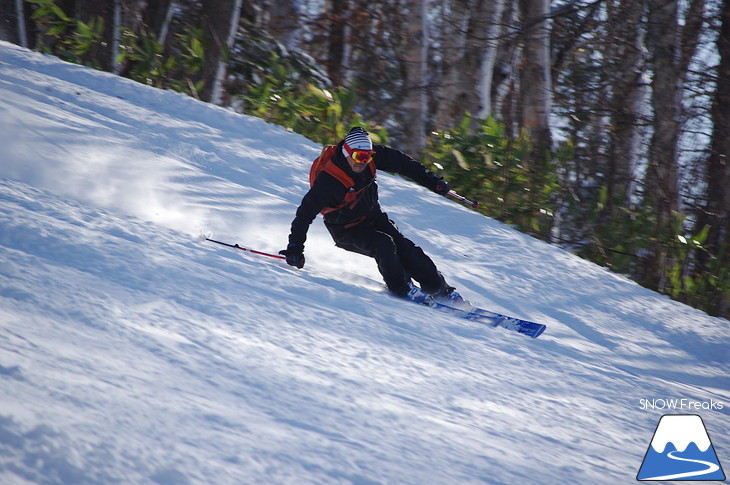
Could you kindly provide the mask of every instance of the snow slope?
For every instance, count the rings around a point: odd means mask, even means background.
[[[307,244],[307,267],[300,272],[280,262],[202,241],[200,234],[272,253],[285,246],[291,219],[307,187],[306,170],[320,148],[304,138],[258,120],[0,42],[0,484],[492,484],[633,483],[659,417],[668,412],[701,414],[721,462],[730,463],[729,322],[681,305],[559,249],[530,238],[395,176],[380,175],[381,201],[402,230],[430,254],[451,283],[476,305],[549,325],[539,340],[461,320],[388,297],[372,260],[334,248],[320,220],[314,221]],[[645,400],[682,399],[700,409],[646,409]]]

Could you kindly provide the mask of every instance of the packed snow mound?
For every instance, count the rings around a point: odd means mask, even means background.
[[[549,325],[539,340],[455,318],[387,296],[373,260],[337,249],[319,220],[312,225],[306,247],[307,266],[299,272],[280,261],[204,242],[201,235],[272,253],[284,248],[295,211],[308,186],[308,167],[321,148],[305,138],[256,119],[0,42],[0,483],[275,484],[632,483],[660,415],[680,411],[646,407],[643,400],[674,398],[727,405],[700,412],[720,457],[728,453],[730,381],[727,371],[730,323],[667,299],[608,271],[480,215],[398,177],[379,174],[381,203],[403,232],[430,254],[449,282],[477,306]]]

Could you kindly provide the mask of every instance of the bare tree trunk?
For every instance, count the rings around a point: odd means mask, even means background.
[[[528,130],[532,144],[532,148],[528,160],[522,161],[530,168],[528,186],[531,202],[532,217],[536,218],[540,217],[537,201],[539,200],[552,164],[552,138],[549,120],[552,107],[552,93],[549,14],[549,0],[519,0],[523,30],[522,61],[519,73],[519,100],[520,128]],[[543,237],[548,241],[552,236],[552,226],[544,228]],[[548,220],[551,226],[556,220],[551,218]]]
[[[11,42],[25,47],[29,47],[28,28],[26,21],[26,7],[23,0],[0,0],[0,40]]]
[[[415,157],[422,157],[426,142],[426,116],[427,98],[426,93],[427,71],[428,33],[427,16],[428,0],[411,0],[409,4],[408,19],[408,32],[406,50],[406,84],[404,88],[406,93],[403,102],[404,149]]]
[[[720,63],[717,75],[717,83],[712,110],[713,128],[711,151],[708,166],[707,180],[708,186],[708,213],[713,215],[715,219],[709,240],[716,248],[724,244],[730,248],[730,0],[724,0],[722,11],[722,25],[717,43],[720,57]]]
[[[725,267],[730,266],[730,0],[724,0],[722,4],[721,25],[716,47],[720,58],[717,75],[717,83],[711,113],[713,128],[710,152],[705,176],[707,201],[705,209],[700,215],[697,222],[697,232],[709,224],[710,229],[704,246],[713,256],[722,258],[717,262]],[[727,294],[718,296],[718,301],[713,303],[713,313],[727,317],[730,315],[730,298]],[[698,272],[704,271],[710,262],[710,254],[700,253]]]
[[[328,76],[334,85],[342,85],[345,77],[343,67],[345,43],[345,31],[346,27],[345,20],[347,8],[347,0],[332,0],[329,31],[327,69]]]
[[[517,22],[518,10],[514,2],[507,2],[504,6],[501,17],[497,19],[501,39],[492,71],[492,77],[490,93],[491,113],[497,118],[503,119],[506,123],[507,133],[512,134],[515,130],[515,103],[513,97],[516,90],[515,76],[518,71],[518,44],[511,26]]]
[[[467,111],[478,118],[486,117],[491,111],[492,74],[496,57],[496,40],[499,30],[499,24],[504,4],[502,0],[458,0],[453,6],[449,24],[450,28],[444,39],[445,45],[441,53],[445,60],[446,73],[442,85],[436,119],[437,128],[450,128],[460,121]]]
[[[16,0],[16,8],[18,23],[17,21],[18,29],[18,34],[19,44],[23,47],[29,47],[28,40],[26,25],[25,20],[25,14],[22,0]]]
[[[173,0],[157,0],[159,1],[148,2],[147,7],[142,13],[142,20],[146,27],[150,32],[155,34],[155,37],[160,44],[165,45],[176,2]]]
[[[608,3],[609,13],[608,18],[609,36],[612,40],[606,58],[614,62],[612,72],[608,74],[614,78],[609,106],[611,119],[609,126],[609,143],[607,151],[608,172],[607,177],[607,212],[615,211],[617,201],[623,206],[629,205],[632,197],[635,165],[638,157],[638,146],[639,136],[637,132],[644,94],[643,79],[644,74],[643,41],[643,29],[641,22],[643,11],[643,0],[620,0]]]
[[[206,33],[204,61],[200,78],[205,82],[199,94],[201,100],[216,103],[220,100],[221,85],[225,72],[225,65],[226,51],[230,48],[235,37],[241,10],[242,0],[203,0],[202,7],[203,23]]]
[[[480,73],[480,78],[477,88],[477,92],[481,108],[477,113],[478,119],[483,119],[492,113],[492,91],[493,77],[496,61],[498,51],[500,47],[499,36],[502,30],[499,21],[503,15],[504,5],[504,0],[494,0],[484,3],[489,7],[484,9],[485,13],[486,27],[486,40]]]
[[[654,209],[656,221],[655,243],[650,263],[649,284],[662,292],[668,287],[667,270],[674,262],[662,242],[674,237],[672,224],[673,214],[680,211],[680,201],[678,171],[678,142],[680,134],[684,83],[688,66],[695,50],[701,24],[704,0],[693,0],[687,10],[683,29],[679,24],[678,0],[649,0],[647,39],[653,70],[651,102],[654,113],[653,132],[649,152],[649,164],[646,175],[646,200]]]
[[[552,102],[551,60],[549,51],[550,41],[548,18],[549,14],[549,0],[519,0],[523,29],[523,60],[520,73],[521,125],[529,131],[534,144],[533,157],[533,163],[541,164],[545,154],[551,147],[551,133],[549,123],[549,118]]]
[[[113,0],[113,15],[112,13],[113,20],[112,43],[111,50],[112,60],[111,58],[112,71],[118,75],[121,69],[121,64],[118,59],[120,52],[121,34],[122,34],[121,30],[123,25],[123,17],[122,0]]]
[[[448,16],[442,27],[440,52],[441,62],[441,78],[438,91],[438,100],[434,120],[435,128],[440,129],[448,129],[454,126],[455,121],[463,117],[464,108],[463,103],[459,101],[462,84],[460,79],[463,74],[462,59],[466,50],[466,35],[470,19],[472,14],[469,0],[452,0]]]

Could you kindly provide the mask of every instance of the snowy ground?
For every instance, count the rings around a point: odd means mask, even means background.
[[[335,248],[318,219],[307,242],[307,267],[299,272],[278,261],[201,241],[200,234],[273,253],[285,246],[292,215],[307,187],[307,168],[320,148],[300,136],[249,117],[0,43],[0,484],[475,484],[633,483],[660,416],[667,413],[701,414],[721,463],[730,464],[730,323],[679,304],[556,248],[530,238],[401,179],[380,174],[382,204],[404,233],[421,245],[460,292],[478,306],[547,324],[549,329],[538,340],[460,320],[386,296],[373,261]],[[676,409],[646,409],[645,400],[684,399]]]

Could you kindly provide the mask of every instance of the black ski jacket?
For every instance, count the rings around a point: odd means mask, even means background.
[[[366,169],[359,174],[352,171],[342,151],[342,141],[337,146],[332,160],[350,176],[356,184],[353,190],[357,191],[366,187],[358,202],[352,207],[346,207],[327,213],[324,217],[324,221],[330,232],[334,233],[370,220],[374,221],[383,215],[379,202],[377,185],[370,170]],[[288,243],[299,245],[303,248],[309,226],[319,213],[327,207],[336,207],[344,200],[347,190],[345,186],[329,173],[322,171],[317,177],[313,185],[303,198],[292,224]],[[420,163],[401,151],[380,145],[374,145],[375,154],[371,163],[375,163],[376,169],[403,175],[433,191],[439,178]]]

